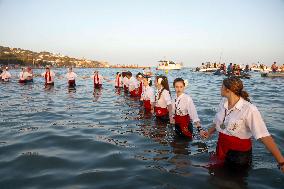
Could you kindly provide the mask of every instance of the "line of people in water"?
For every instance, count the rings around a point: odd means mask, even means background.
[[[154,80],[156,91],[152,86],[152,78],[139,73],[134,77],[131,72],[117,73],[116,77],[117,87],[123,87],[125,92],[132,97],[140,99],[143,103],[144,111],[153,114],[157,120],[168,122],[174,125],[176,134],[189,140],[193,140],[193,129],[195,128],[203,139],[209,139],[215,132],[219,133],[215,156],[213,158],[216,164],[221,165],[227,165],[237,167],[246,167],[251,164],[252,156],[252,137],[262,142],[275,158],[278,163],[279,168],[284,173],[284,158],[267,129],[266,125],[263,120],[261,115],[256,106],[251,103],[248,94],[244,89],[242,81],[236,77],[227,78],[223,80],[221,90],[221,96],[224,97],[220,104],[212,125],[207,131],[201,127],[201,123],[191,96],[185,93],[185,90],[188,86],[188,82],[181,78],[177,78],[173,81],[173,85],[176,95],[171,95],[167,77],[163,75],[156,76]]]
[[[185,91],[188,86],[188,81],[181,78],[176,78],[172,84],[176,94],[171,94],[168,79],[165,75],[157,75],[152,82],[152,77],[139,73],[134,76],[132,72],[128,71],[126,72],[117,72],[114,81],[114,87],[118,89],[123,89],[126,95],[141,101],[142,107],[144,111],[155,116],[156,120],[169,123],[174,126],[175,132],[179,136],[189,140],[193,140],[193,130],[196,129],[198,134],[204,139],[209,139],[215,132],[219,133],[216,150],[216,154],[212,158],[215,165],[225,165],[237,167],[248,167],[252,162],[252,137],[262,142],[275,158],[278,163],[279,168],[284,174],[284,158],[271,136],[261,115],[256,106],[250,102],[249,95],[244,89],[242,81],[236,77],[231,77],[224,79],[221,85],[220,93],[223,98],[219,106],[211,127],[206,129],[202,127],[193,99]],[[55,73],[47,66],[46,71],[40,75],[45,78],[45,85],[54,85]],[[99,89],[103,87],[103,80],[106,79],[95,70],[91,77],[93,81],[94,88]],[[73,72],[72,68],[69,68],[68,72],[65,77],[67,78],[68,86],[75,87],[77,74]],[[20,74],[20,81],[27,79],[32,79],[31,70],[25,69]],[[8,70],[1,74],[5,81]],[[155,83],[155,89],[153,86]]]

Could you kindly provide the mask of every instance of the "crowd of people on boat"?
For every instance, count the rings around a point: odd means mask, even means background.
[[[240,75],[242,71],[247,73],[250,71],[258,71],[262,72],[265,71],[280,72],[284,72],[284,64],[279,66],[278,66],[276,62],[272,62],[274,63],[270,66],[269,66],[262,64],[254,64],[250,65],[246,64],[247,65],[241,64],[237,64],[229,63],[228,67],[227,65],[226,67],[226,63],[213,63],[207,62],[209,63],[202,63],[202,64],[198,69],[197,67],[197,71],[202,70],[210,70],[214,71],[219,70],[223,72],[226,74]]]
[[[212,159],[216,160],[214,164],[242,167],[250,166],[252,159],[252,137],[262,142],[265,146],[272,154],[278,163],[278,166],[284,174],[284,158],[281,153],[270,134],[262,117],[256,106],[250,102],[249,95],[244,89],[243,83],[238,77],[229,77],[224,79],[221,86],[220,93],[223,98],[219,106],[211,127],[207,129],[203,128],[192,97],[186,93],[186,89],[189,85],[187,80],[179,77],[175,78],[172,84],[176,94],[171,94],[170,84],[166,75],[158,75],[154,77],[148,76],[141,73],[134,74],[129,71],[117,72],[114,79],[114,88],[123,90],[125,94],[137,100],[141,101],[141,106],[145,113],[152,115],[158,121],[167,123],[173,125],[176,135],[189,140],[194,140],[194,133],[196,133],[204,139],[208,139],[217,131],[219,135],[215,155]],[[94,89],[100,89],[103,87],[105,78],[96,69],[91,77]],[[53,86],[55,81],[55,74],[50,67],[46,67],[46,71],[41,74],[45,81],[45,85]],[[33,74],[30,68],[21,69],[19,76],[19,83],[31,82],[33,78]],[[65,76],[68,86],[72,87],[76,86],[76,82],[77,74],[70,67]],[[1,74],[1,79],[6,82],[11,78],[11,75],[6,67]],[[233,69],[231,64],[228,66]]]

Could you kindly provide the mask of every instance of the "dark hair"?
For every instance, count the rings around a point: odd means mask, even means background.
[[[158,101],[159,100],[164,89],[168,90],[170,94],[170,91],[167,77],[162,75],[160,75],[156,77],[157,82],[159,78],[162,78],[161,84],[163,87],[163,88],[160,92],[158,97]]]
[[[176,78],[173,83],[173,87],[175,87],[175,84],[178,82],[182,82],[185,87],[185,83],[183,79],[181,78]]]
[[[149,81],[150,78],[151,80],[151,77],[143,75],[143,78],[146,78],[149,84],[149,86],[152,86],[152,80]]]
[[[127,74],[127,72],[122,72],[122,77],[125,77]]]
[[[128,76],[132,77],[132,74],[129,70],[126,74],[126,76]]]
[[[143,74],[139,72],[139,73],[136,74],[136,78],[137,78],[141,75],[143,78]]]
[[[247,101],[250,102],[249,95],[244,89],[243,91],[244,86],[243,88],[243,83],[240,78],[234,77],[228,77],[230,78],[225,78],[223,81],[223,85],[228,89],[232,91],[232,92],[238,96],[242,97],[243,98]]]

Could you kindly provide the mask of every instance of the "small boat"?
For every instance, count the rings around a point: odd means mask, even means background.
[[[217,70],[212,74],[215,75],[225,75],[223,70],[219,69]]]
[[[257,67],[253,67],[249,69],[251,69],[251,71],[256,72],[268,72],[272,71],[271,68],[261,68]]]
[[[158,61],[159,63],[158,68],[157,66],[157,70],[180,70],[182,67],[182,63],[176,63],[172,61],[168,60],[162,60]]]
[[[215,72],[220,68],[196,68],[196,71],[201,72]]]
[[[270,72],[262,72],[261,75],[261,77],[272,77],[270,78],[279,77],[284,77],[284,72],[274,72],[276,73]]]

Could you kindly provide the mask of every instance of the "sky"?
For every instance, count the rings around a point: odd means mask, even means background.
[[[284,65],[284,0],[102,0],[0,0],[0,45],[32,50],[37,52],[44,51],[59,53],[73,57],[104,61],[108,61],[111,64],[125,64],[156,65],[158,60],[166,58],[178,62],[182,62],[186,66],[196,66],[208,61],[215,62],[230,62],[243,64],[259,62],[269,64],[275,61]]]

